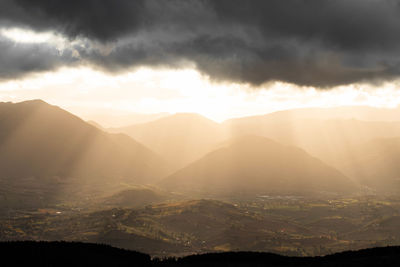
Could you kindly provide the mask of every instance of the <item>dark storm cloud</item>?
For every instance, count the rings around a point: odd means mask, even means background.
[[[57,68],[66,64],[72,64],[77,61],[71,50],[64,50],[62,54],[58,50],[51,46],[40,44],[16,44],[4,38],[0,37],[0,80],[7,79],[12,79],[28,73],[52,70]]]
[[[137,1],[125,0],[0,0],[0,23],[31,28],[38,31],[49,30],[57,31],[71,39],[85,39],[88,45],[73,48],[79,52],[81,60],[111,71],[121,71],[130,67],[143,66],[156,66],[179,67],[192,64],[200,71],[216,80],[243,82],[257,85],[274,80],[321,87],[328,87],[359,82],[379,82],[398,78],[400,73],[400,0],[254,0],[250,1],[234,0],[144,0]],[[103,46],[108,49],[98,49]]]
[[[38,30],[56,30],[61,31],[73,38],[79,35],[104,41],[113,39],[123,34],[130,32],[134,32],[145,20],[142,16],[144,7],[144,0],[136,0],[134,1],[126,0],[25,0],[1,0],[3,4],[0,4],[1,9],[0,14],[3,20],[28,26]]]

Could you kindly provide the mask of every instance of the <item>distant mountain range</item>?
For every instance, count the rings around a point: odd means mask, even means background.
[[[127,134],[155,151],[166,159],[176,169],[181,168],[212,150],[216,143],[225,140],[226,136],[219,124],[197,114],[187,113],[181,113],[162,118],[154,121],[142,124],[138,124],[122,128],[107,129],[111,132],[121,132]]]
[[[145,123],[124,127],[104,130],[94,122],[86,122],[68,112],[39,100],[17,103],[0,103],[0,182],[5,185],[2,190],[7,191],[16,182],[30,187],[56,181],[58,190],[62,182],[77,181],[89,188],[93,183],[108,189],[121,183],[142,184],[158,183],[172,191],[215,192],[227,193],[236,191],[263,192],[349,192],[355,189],[353,182],[368,186],[374,190],[398,190],[400,147],[396,138],[400,138],[400,121],[389,121],[390,115],[386,121],[363,121],[350,119],[352,111],[356,118],[363,118],[377,109],[368,108],[304,109],[278,112],[261,116],[245,117],[217,123],[196,114],[176,114]],[[377,110],[376,119],[388,114],[395,114],[397,110]]]
[[[147,123],[120,128],[108,129],[112,132],[121,132],[127,134],[141,142],[167,159],[176,172],[222,146],[227,140],[247,135],[262,136],[283,144],[301,148],[311,155],[334,167],[357,182],[377,189],[375,185],[386,182],[377,177],[385,176],[391,171],[394,181],[398,172],[396,167],[391,166],[372,161],[368,162],[368,178],[361,174],[360,168],[363,168],[363,153],[359,153],[360,148],[377,139],[390,139],[400,137],[400,108],[394,109],[386,109],[366,107],[341,107],[337,108],[313,108],[286,110],[263,115],[232,119],[219,124],[195,114],[176,114]],[[390,157],[395,159],[396,155],[400,155],[400,150],[393,148]],[[388,188],[393,189],[391,182],[380,189]]]

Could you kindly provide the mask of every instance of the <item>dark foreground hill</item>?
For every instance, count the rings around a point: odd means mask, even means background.
[[[65,242],[39,242],[27,241],[25,242],[4,242],[0,243],[0,265],[5,266],[151,266],[150,256],[137,252],[115,248],[107,245],[85,243]]]
[[[110,246],[94,244],[58,242],[5,242],[0,244],[1,263],[7,263],[14,266],[280,266],[294,266],[298,267],[307,266],[350,266],[354,267],[361,266],[399,266],[400,262],[400,247],[393,247],[377,248],[345,252],[322,257],[289,257],[268,253],[242,252],[215,253],[209,254],[187,256],[182,258],[172,258],[164,260],[156,259],[152,259],[146,254],[114,248]]]

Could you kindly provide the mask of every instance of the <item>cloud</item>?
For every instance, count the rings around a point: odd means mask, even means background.
[[[0,14],[3,20],[11,24],[23,25],[31,27],[37,30],[52,30],[61,31],[70,37],[73,38],[79,35],[104,41],[113,39],[123,34],[134,32],[145,19],[141,16],[144,5],[144,0],[127,1],[125,0],[87,0],[83,1],[79,0],[70,0],[66,1],[60,0],[2,0],[1,9]]]
[[[0,36],[0,79],[12,79],[28,73],[53,70],[61,66],[74,64],[77,60],[73,55],[73,51],[66,49],[61,53],[59,50],[52,46],[45,44],[17,44]]]
[[[71,40],[85,40],[85,45],[72,48],[79,52],[81,60],[110,71],[118,72],[135,66],[154,66],[181,67],[189,64],[214,80],[239,82],[257,85],[276,80],[302,85],[324,88],[354,83],[386,81],[399,78],[400,62],[400,0],[290,0],[249,1],[231,0],[141,0],[137,1],[121,0],[69,0],[3,0],[0,4],[0,24],[8,26],[28,27],[36,31],[55,31],[61,33]],[[70,64],[68,57],[65,64]]]

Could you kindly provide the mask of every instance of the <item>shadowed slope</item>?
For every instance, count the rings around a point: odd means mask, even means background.
[[[162,175],[163,171],[162,162],[158,156],[144,146],[125,135],[119,134],[108,134],[85,122],[79,118],[55,106],[50,105],[39,100],[16,103],[0,103],[0,177],[7,178],[13,178],[32,177],[41,178],[58,176],[62,179],[66,177],[82,177],[95,180],[100,178],[125,179],[133,182],[142,183],[150,182]]]
[[[400,193],[400,138],[387,138],[385,139],[377,139],[358,146],[352,151],[353,155],[342,167],[346,174],[359,180],[363,184],[371,187],[381,192],[394,193]]]

